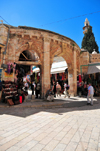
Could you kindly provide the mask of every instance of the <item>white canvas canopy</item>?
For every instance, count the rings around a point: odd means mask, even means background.
[[[52,64],[51,71],[50,70],[51,74],[61,73],[66,72],[64,71],[68,68],[67,65],[66,61],[61,61],[59,62],[55,62]],[[37,72],[35,73],[40,72],[40,68],[36,67],[33,67],[33,72]]]
[[[51,70],[51,74],[62,73],[66,71],[64,70],[68,68],[67,65],[66,61],[63,61],[59,62],[54,62],[52,65]]]
[[[64,71],[68,68],[64,67],[60,67],[62,68],[57,68],[51,69],[51,74],[61,73],[66,72]]]
[[[87,74],[91,74],[100,72],[100,63],[94,63],[92,64],[88,64],[88,70]]]

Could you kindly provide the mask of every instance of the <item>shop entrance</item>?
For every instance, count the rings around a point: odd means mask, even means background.
[[[39,99],[41,96],[41,92],[40,88],[37,95],[37,85],[39,84],[41,85],[40,69],[40,65],[38,61],[39,59],[38,55],[34,52],[34,53],[29,52],[31,51],[26,50],[22,52],[19,57],[19,61],[16,64],[16,72],[15,76],[17,77],[15,77],[17,80],[18,81],[22,80],[24,88],[25,87],[27,86],[27,89],[32,90],[32,94],[35,95],[36,99],[39,95]],[[37,69],[39,70],[36,70]]]
[[[62,57],[56,56],[55,58],[54,56],[53,62],[51,68],[51,86],[52,88],[53,84],[58,82],[60,84],[61,88],[61,94],[64,94],[64,83],[68,84],[68,66],[64,58]]]

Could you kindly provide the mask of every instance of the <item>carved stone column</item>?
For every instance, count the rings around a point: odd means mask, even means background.
[[[73,54],[73,64],[69,64],[68,67],[68,80],[70,87],[69,93],[74,96],[76,96],[77,92],[77,75],[76,62],[76,52],[74,49]]]
[[[73,82],[73,69],[71,64],[69,64],[68,67],[68,83],[70,87],[69,92],[69,94],[73,96],[74,95]]]
[[[44,38],[44,50],[43,54],[44,52],[43,57],[43,62],[42,75],[43,79],[42,77],[42,95],[44,99],[47,90],[50,89],[50,39],[48,38]]]
[[[76,51],[74,49],[73,54],[74,59],[73,64],[73,82],[74,94],[76,97],[77,91],[77,74],[76,61]]]

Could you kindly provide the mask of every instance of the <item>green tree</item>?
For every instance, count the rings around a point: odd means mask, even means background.
[[[83,38],[81,48],[86,49],[90,52],[88,53],[92,53],[94,48],[96,52],[99,53],[98,46],[95,40],[94,33],[93,35],[92,30],[89,26],[87,33],[85,33]]]

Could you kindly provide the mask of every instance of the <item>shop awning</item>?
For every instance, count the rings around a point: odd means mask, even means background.
[[[54,62],[52,65],[51,70],[51,74],[61,73],[65,72],[65,71],[68,67],[66,61],[62,61],[58,62]]]
[[[51,75],[52,74],[62,73],[65,72],[65,71],[68,67],[66,61],[63,61],[59,62],[54,62],[52,65],[50,73],[51,71]],[[40,69],[38,67],[34,66],[32,68],[33,72],[40,72]]]
[[[51,69],[51,74],[62,73],[66,71],[64,70],[68,68],[65,67],[62,67],[60,68],[55,68]],[[33,72],[37,72],[35,73],[40,72],[40,69],[39,68],[35,68],[33,71]]]
[[[94,63],[92,64],[88,64],[88,70],[87,74],[91,74],[100,72],[100,63]]]
[[[52,68],[51,70],[51,74],[61,73],[65,72],[66,67],[62,67],[60,68]]]
[[[33,72],[38,73],[36,72],[40,72],[40,68],[37,67],[33,69]]]

